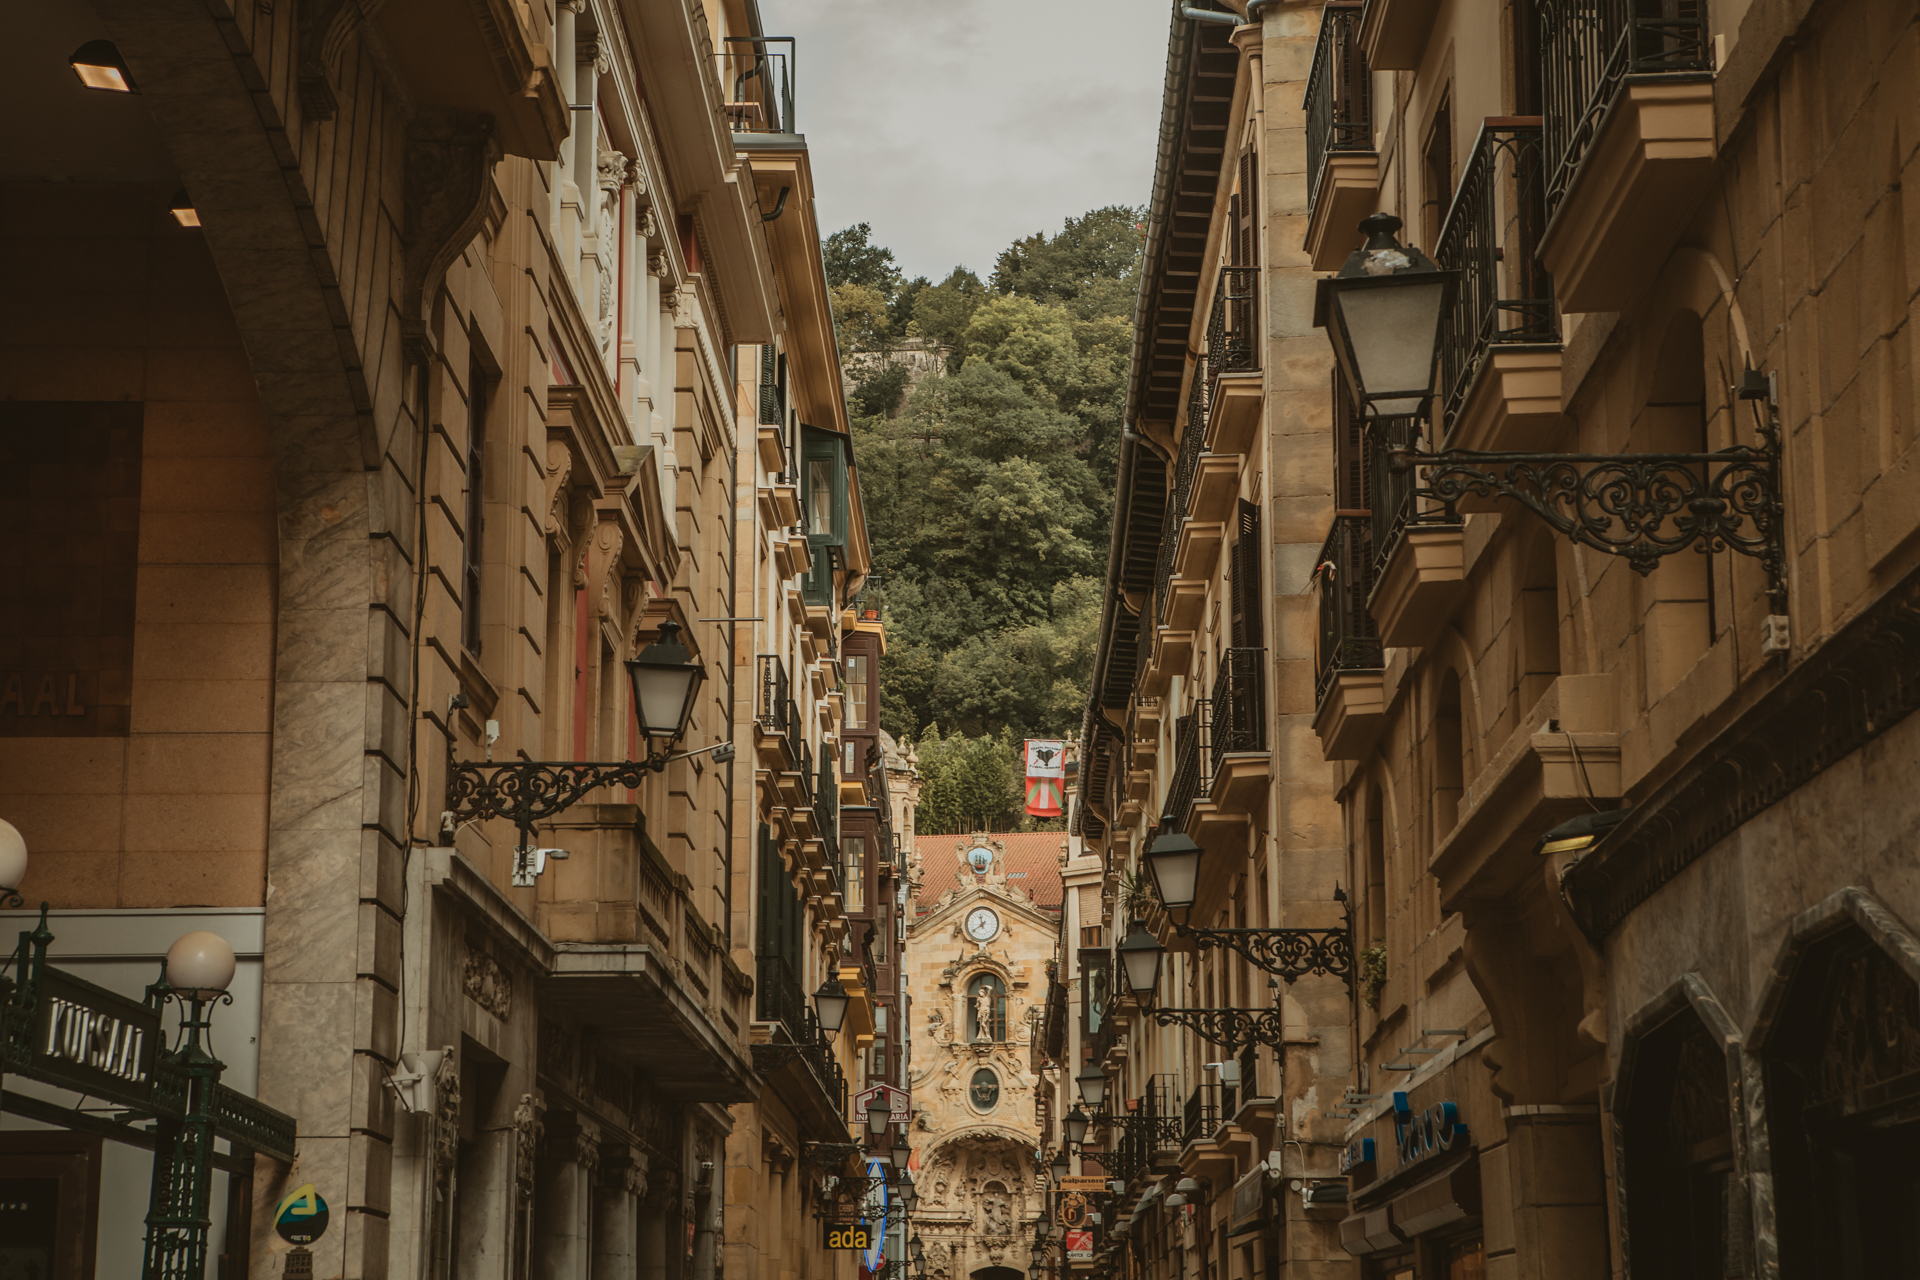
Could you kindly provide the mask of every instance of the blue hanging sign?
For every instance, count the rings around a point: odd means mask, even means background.
[[[1340,1167],[1343,1175],[1369,1169],[1375,1164],[1375,1140],[1371,1138],[1361,1138],[1350,1144],[1341,1152]]]

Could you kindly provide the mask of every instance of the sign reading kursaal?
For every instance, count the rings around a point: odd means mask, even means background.
[[[161,1037],[159,1012],[144,1004],[47,966],[40,975],[31,1062],[25,1075],[109,1101],[136,1107],[150,1107],[155,1056]]]

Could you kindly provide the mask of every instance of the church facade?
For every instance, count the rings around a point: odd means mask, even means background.
[[[921,1199],[915,1227],[925,1242],[930,1280],[1015,1280],[1027,1267],[1033,1224],[1045,1210],[1045,1194],[1035,1154],[1042,1141],[1029,1055],[1047,988],[1047,966],[1054,956],[1059,919],[1061,832],[1028,834],[921,837],[909,865],[914,906],[906,949],[906,974],[912,1002],[911,1082],[914,1112],[912,1141]]]

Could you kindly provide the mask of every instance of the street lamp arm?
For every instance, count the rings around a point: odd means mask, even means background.
[[[1230,1049],[1254,1043],[1279,1045],[1283,1038],[1281,1011],[1277,1008],[1161,1008],[1154,1011],[1154,1019],[1160,1026],[1180,1025],[1207,1041]]]
[[[566,810],[600,786],[640,787],[650,773],[663,771],[669,759],[666,753],[650,753],[645,759],[614,762],[558,762],[526,761],[492,762],[450,761],[446,806],[457,822],[494,818],[511,819],[525,834],[535,824]]]
[[[1205,929],[1174,923],[1175,932],[1192,940],[1201,951],[1218,947],[1232,950],[1257,967],[1290,983],[1303,976],[1339,976],[1352,992],[1354,972],[1354,954],[1350,917],[1348,923],[1342,927],[1265,929],[1249,928]]]

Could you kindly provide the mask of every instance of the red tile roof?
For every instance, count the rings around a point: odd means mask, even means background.
[[[1069,837],[1063,831],[998,834],[989,837],[1005,846],[1004,864],[1008,887],[1021,890],[1040,907],[1059,911],[1063,898],[1060,859]],[[939,836],[917,835],[914,843],[924,870],[917,897],[920,912],[929,911],[946,891],[963,886],[959,854],[973,845],[973,836]],[[973,879],[969,874],[964,880],[969,885]]]

